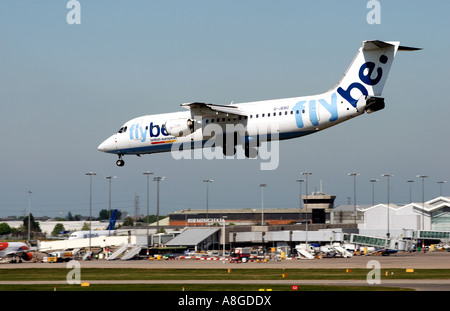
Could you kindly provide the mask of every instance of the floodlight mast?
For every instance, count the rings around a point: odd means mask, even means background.
[[[147,257],[149,254],[149,176],[153,174],[152,172],[147,171],[142,174],[146,175],[147,179],[147,222]]]
[[[94,176],[97,174],[93,172],[89,172],[84,175],[86,175],[90,177],[90,207],[89,226],[89,257],[91,254],[91,248],[92,224],[92,176]]]
[[[157,220],[157,235],[159,232],[159,187],[160,181],[164,180],[166,178],[164,177],[159,176],[152,178],[154,179],[152,180],[157,182],[157,216],[156,214]]]

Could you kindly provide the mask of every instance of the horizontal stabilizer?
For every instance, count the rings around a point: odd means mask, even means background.
[[[363,50],[367,50],[365,51],[380,49],[390,47],[395,45],[388,42],[377,40],[372,40],[370,41],[364,41],[363,44]]]
[[[399,42],[391,42],[376,40],[372,40],[368,41],[364,41],[363,44],[363,50],[369,51],[372,50],[387,48],[393,46],[399,45]],[[422,48],[411,47],[403,46],[398,46],[398,51],[411,51],[422,50]]]
[[[405,46],[399,46],[398,51],[411,51],[422,50],[422,48],[409,47]]]

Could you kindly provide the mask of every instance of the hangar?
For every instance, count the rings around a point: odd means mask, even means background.
[[[450,231],[450,197],[445,197],[441,196],[422,203],[413,203],[402,205],[388,204],[380,204],[357,210],[364,215],[362,222],[358,225],[358,229],[366,234],[381,236],[386,236],[387,231],[392,236],[397,236],[403,232],[403,229],[410,229],[416,231],[422,230],[431,231]]]

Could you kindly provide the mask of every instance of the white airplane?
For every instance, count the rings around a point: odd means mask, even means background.
[[[400,46],[400,42],[389,42],[374,40],[363,42],[351,64],[337,85],[328,91],[319,95],[227,105],[220,105],[196,102],[181,104],[187,111],[143,116],[135,118],[127,122],[114,134],[99,145],[97,150],[108,153],[115,154],[119,157],[116,163],[119,167],[124,165],[123,155],[138,155],[201,148],[221,146],[224,155],[231,156],[235,154],[237,144],[243,146],[246,157],[256,157],[260,142],[290,139],[312,134],[360,115],[365,112],[370,113],[383,109],[386,105],[381,95],[391,66],[397,51],[407,51],[420,50],[416,48]]]
[[[30,249],[27,244],[26,244],[22,242],[0,242],[0,258],[11,258],[13,259],[9,262],[16,262],[17,257],[19,262],[22,262],[22,259],[26,261],[30,261],[33,257],[32,253],[30,253]]]
[[[93,238],[101,236],[110,236],[114,235],[116,231],[114,230],[94,230],[90,231],[88,230],[84,230],[82,231],[78,231],[74,232],[69,235],[68,240],[81,239],[89,238],[89,237]]]
[[[111,236],[115,234],[115,224],[118,210],[114,209],[108,224],[107,228],[104,230],[90,230],[76,231],[70,234],[68,238],[68,240],[80,239],[87,238],[91,237],[91,238],[95,237],[104,236]]]

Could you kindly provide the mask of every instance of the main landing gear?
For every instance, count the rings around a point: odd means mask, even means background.
[[[122,155],[119,154],[119,158],[116,162],[116,165],[120,167],[123,167],[125,165],[125,161],[122,159]]]

